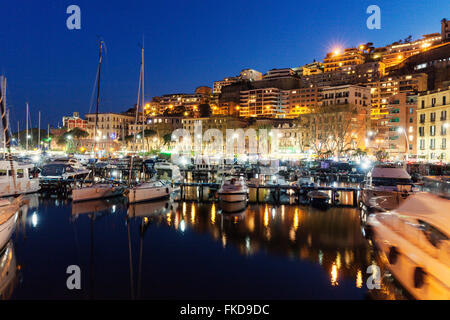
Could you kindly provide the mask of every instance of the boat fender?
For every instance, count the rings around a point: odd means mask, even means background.
[[[168,195],[169,192],[169,188],[166,188],[166,192]]]
[[[390,247],[389,253],[388,255],[388,259],[389,263],[393,265],[397,262],[399,253],[396,247]]]
[[[416,288],[420,288],[424,285],[425,281],[426,273],[421,267],[416,267],[414,271],[414,287]]]

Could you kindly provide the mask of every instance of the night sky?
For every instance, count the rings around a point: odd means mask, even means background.
[[[25,125],[25,102],[29,101],[32,124],[37,126],[37,112],[42,111],[42,126],[61,124],[61,117],[78,110],[82,115],[89,112],[97,69],[99,38],[104,39],[106,46],[102,75],[100,112],[120,112],[136,103],[140,60],[140,46],[144,36],[145,48],[145,95],[148,101],[152,96],[178,92],[192,93],[196,87],[202,85],[212,86],[212,81],[236,75],[244,68],[253,68],[264,73],[273,68],[294,67],[310,62],[314,59],[320,60],[337,44],[348,47],[371,41],[378,47],[411,36],[415,39],[426,33],[440,32],[440,19],[450,17],[450,5],[448,0],[370,1],[346,1],[254,0],[217,1],[183,0],[173,1],[129,0],[123,1],[107,0],[3,0],[0,6],[0,73],[6,75],[8,82],[7,96],[13,129],[20,123],[22,129]],[[66,26],[66,9],[71,3],[81,7],[81,30],[68,30]],[[369,30],[366,26],[366,9],[371,3],[381,7],[381,30]]]

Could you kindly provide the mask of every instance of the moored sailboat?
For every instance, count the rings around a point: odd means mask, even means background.
[[[102,182],[98,183],[94,183],[82,187],[76,188],[72,190],[72,201],[76,202],[79,201],[84,201],[119,196],[123,194],[124,189],[122,186],[111,183],[104,183]],[[97,93],[96,116],[95,126],[94,131],[94,152],[95,150],[95,143],[97,136],[98,113],[99,107],[100,82],[102,55],[103,41],[100,41],[99,63],[98,66]],[[92,175],[92,180],[94,180],[95,173],[93,170]]]
[[[131,183],[132,170],[134,157],[132,156],[130,160],[131,161],[129,178],[130,177],[128,190],[126,191],[129,203],[141,202],[155,200],[170,197],[173,188],[167,182],[159,181],[143,182],[133,186]],[[142,107],[142,137],[143,149],[144,147],[145,117],[144,108],[144,49],[142,46],[141,53],[141,67],[139,84],[138,97],[136,107],[136,128],[138,128],[138,117],[140,104]],[[137,132],[135,132],[134,136],[135,146],[136,144]],[[145,165],[141,167],[144,169]]]

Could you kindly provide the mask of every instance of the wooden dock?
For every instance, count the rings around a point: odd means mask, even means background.
[[[250,202],[257,203],[265,202],[260,197],[260,190],[268,190],[272,192],[275,203],[281,204],[281,196],[282,192],[292,190],[291,194],[296,198],[298,204],[301,204],[302,193],[307,193],[313,190],[322,191],[331,193],[330,202],[331,206],[346,206],[339,203],[340,194],[348,192],[352,194],[352,202],[351,207],[357,207],[358,192],[360,191],[360,187],[336,187],[328,186],[306,187],[299,188],[299,186],[291,185],[261,185],[247,184],[248,188],[251,190],[256,190],[256,200]],[[215,192],[220,188],[220,184],[216,183],[186,182],[188,183],[175,183],[175,186],[179,186],[181,195],[180,200],[186,200],[186,192],[185,191],[186,187],[195,187],[199,188],[199,192],[198,201],[202,201],[205,189],[206,188]]]

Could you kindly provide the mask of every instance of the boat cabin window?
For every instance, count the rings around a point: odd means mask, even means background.
[[[426,222],[419,220],[418,223],[419,221],[420,228],[424,233],[429,242],[434,246],[438,248],[441,245],[442,241],[447,241],[450,239],[446,235],[437,229]]]
[[[17,177],[19,178],[23,178],[24,176],[24,169],[18,169],[17,172]]]
[[[63,164],[50,164],[43,167],[42,172],[41,174],[44,176],[58,176],[62,175],[65,171],[65,165]]]
[[[412,185],[413,183],[411,179],[382,178],[373,178],[372,176],[371,182],[372,180],[372,185],[377,186],[388,186],[407,185]]]
[[[65,172],[74,172],[74,170],[71,166],[67,166],[65,169]]]
[[[157,169],[157,175],[159,179],[168,179],[172,178],[172,170],[164,169]]]
[[[7,170],[0,170],[0,177],[3,176],[7,176],[8,175]]]

